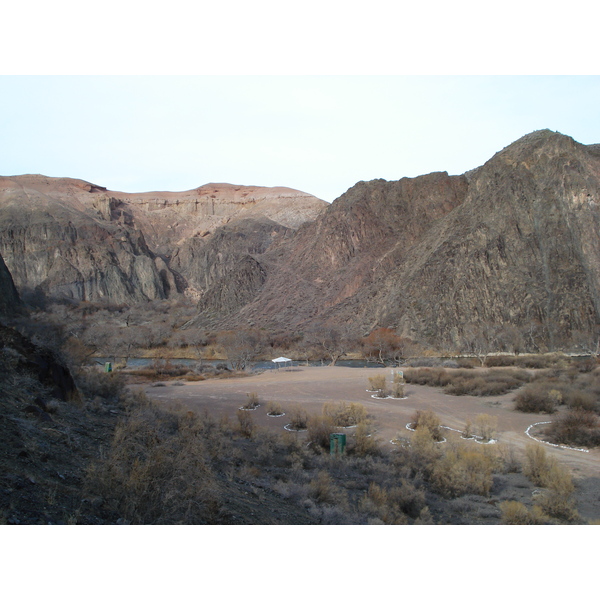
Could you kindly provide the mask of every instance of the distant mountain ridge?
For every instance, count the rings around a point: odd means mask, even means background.
[[[239,252],[250,251],[259,252],[285,231],[292,231],[306,220],[314,218],[328,204],[310,195],[288,188],[265,188],[224,184],[210,184],[185,192],[152,192],[137,194],[110,191],[103,187],[80,180],[65,178],[51,178],[39,175],[24,175],[12,177],[0,177],[0,249],[19,289],[40,289],[50,297],[65,297],[89,301],[108,300],[119,304],[169,298],[184,292],[199,298],[220,268],[220,256],[216,265],[206,266],[205,249],[214,234],[227,224],[231,231],[239,220],[260,222],[260,241],[248,240],[248,248],[239,248]]]
[[[560,133],[543,130],[526,135],[494,155],[483,165],[464,174],[451,176],[444,172],[393,181],[377,180],[357,183],[330,205],[309,195],[286,188],[257,188],[212,183],[183,193],[123,194],[80,181],[27,176],[0,179],[0,249],[19,289],[40,286],[48,295],[130,302],[187,295],[198,300],[198,315],[189,326],[218,329],[250,326],[288,332],[337,327],[362,336],[384,325],[423,343],[446,347],[473,345],[482,340],[519,337],[528,349],[558,348],[596,332],[600,324],[600,144],[584,145]]]

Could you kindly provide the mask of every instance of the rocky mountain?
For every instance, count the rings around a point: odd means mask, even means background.
[[[327,204],[312,196],[287,188],[266,188],[211,184],[185,192],[154,192],[135,194],[117,192],[80,180],[29,175],[0,178],[0,248],[19,290],[39,289],[49,297],[64,297],[91,301],[108,300],[114,303],[128,303],[169,298],[185,292],[198,299],[231,263],[231,253],[240,258],[246,253],[261,253],[274,240],[315,217]]]
[[[359,182],[330,205],[306,194],[286,188],[253,188],[212,183],[187,192],[131,194],[110,191],[79,180],[26,176],[0,178],[0,249],[19,289],[40,287],[47,295],[128,302],[175,297],[182,293],[198,301],[198,315],[187,326],[215,329],[253,326],[287,332],[336,327],[364,336],[377,326],[393,327],[405,336],[440,347],[474,346],[492,340],[537,350],[564,347],[579,338],[596,334],[600,319],[600,145],[583,145],[560,133],[544,130],[524,136],[472,171],[453,177],[444,172],[392,181]]]
[[[489,341],[511,331],[530,349],[558,348],[597,329],[600,318],[600,155],[597,145],[585,146],[562,134],[544,130],[527,135],[495,155],[481,167],[458,177],[440,173],[390,182],[380,180],[358,183],[312,222],[305,224],[275,258],[275,265],[257,297],[223,325],[248,324],[296,330],[328,326],[347,327],[360,336],[379,326],[388,326],[422,342],[452,347]]]

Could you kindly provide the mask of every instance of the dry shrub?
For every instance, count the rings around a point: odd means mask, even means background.
[[[453,395],[464,395],[487,396],[502,395],[521,386],[530,379],[529,373],[517,369],[503,370],[481,370],[471,371],[463,368],[447,370],[442,368],[419,368],[417,369],[407,369],[404,373],[405,378],[408,383],[438,387],[442,387],[446,393]]]
[[[266,410],[268,415],[273,416],[282,416],[284,413],[280,403],[270,401],[267,403]]]
[[[208,460],[208,453],[203,440],[204,424],[195,413],[183,411],[166,411],[150,403],[140,402],[116,428],[113,441],[107,457],[90,467],[85,487],[105,499],[106,505],[133,524],[148,524],[209,523],[214,519],[220,503],[220,492]]]
[[[420,429],[427,429],[434,441],[441,441],[443,438],[440,427],[440,420],[437,414],[430,410],[418,410],[412,415],[410,427],[418,431]]]
[[[334,427],[330,418],[323,416],[311,415],[308,420],[307,427],[308,430],[307,435],[309,441],[313,448],[328,451],[330,447],[330,436],[334,431]]]
[[[565,402],[569,407],[582,409],[585,411],[596,411],[598,404],[595,396],[591,391],[575,389],[565,397]]]
[[[391,396],[394,398],[405,398],[405,387],[404,383],[399,382],[395,382],[392,387]]]
[[[326,471],[320,470],[315,478],[313,478],[309,485],[310,491],[310,495],[317,503],[333,505],[347,506],[347,496],[344,490],[337,487],[330,476]]]
[[[386,386],[386,379],[385,375],[376,375],[368,378],[369,382],[369,391],[378,391],[384,389]]]
[[[576,509],[574,501],[570,494],[565,494],[553,490],[549,490],[536,497],[535,503],[545,514],[565,522],[580,522],[580,517]]]
[[[95,369],[91,370],[87,369],[79,369],[76,375],[76,380],[77,386],[84,396],[91,398],[99,396],[106,400],[117,401],[124,396],[126,389],[125,385],[126,383],[125,376],[119,372],[114,372],[109,373],[101,372]]]
[[[469,419],[468,418],[465,424],[465,427],[462,433],[462,437],[466,438],[468,439],[473,437],[473,425],[471,420]]]
[[[365,513],[373,519],[374,518],[385,524],[407,524],[407,519],[403,511],[396,498],[391,497],[394,493],[383,488],[376,483],[372,481],[366,494],[359,502],[359,510],[363,513]]]
[[[436,462],[441,457],[441,451],[438,444],[434,440],[429,428],[425,427],[417,428],[410,441],[410,462],[413,473],[421,473],[425,478],[429,477]]]
[[[292,406],[290,412],[290,421],[289,425],[291,429],[298,430],[306,430],[308,427],[308,423],[309,417],[307,412],[302,408],[298,406]]]
[[[395,486],[391,488],[388,493],[390,503],[398,507],[404,513],[413,518],[418,518],[426,507],[425,502],[425,493],[421,490],[416,488],[413,483],[407,480],[403,480],[400,487]]]
[[[238,426],[238,430],[240,434],[244,437],[248,438],[252,438],[256,428],[253,417],[249,412],[245,411],[237,411]]]
[[[455,360],[459,365],[460,368],[467,369],[473,369],[476,367],[480,366],[480,361],[475,358],[460,357]]]
[[[538,444],[527,444],[526,449],[525,462],[523,468],[523,473],[536,485],[543,487],[547,484],[547,475],[551,465],[556,460],[548,455],[544,447]]]
[[[597,416],[593,413],[582,408],[572,408],[562,415],[546,429],[547,436],[555,443],[560,444],[579,446],[595,447],[600,445],[600,424]]]
[[[202,381],[206,379],[206,377],[205,376],[200,374],[189,373],[185,375],[184,374],[184,379],[189,382]]]
[[[246,393],[247,398],[247,402],[243,406],[244,409],[249,410],[253,410],[260,406],[260,402],[261,400],[256,392]]]
[[[343,401],[338,403],[325,403],[322,408],[323,416],[330,419],[332,424],[337,427],[347,427],[354,426],[367,419],[367,412],[363,405],[356,403],[352,403],[348,404]]]
[[[475,419],[475,428],[476,434],[484,441],[489,441],[493,439],[496,434],[497,422],[497,417],[486,414],[478,414]]]
[[[579,519],[572,497],[575,488],[569,470],[558,462],[554,457],[547,454],[546,450],[542,446],[529,444],[526,448],[526,460],[523,472],[534,484],[547,489],[544,493],[536,497],[536,504],[547,514],[562,521],[573,522]]]
[[[542,413],[551,414],[555,412],[558,404],[562,401],[562,393],[551,384],[547,383],[534,382],[528,385],[517,393],[514,400],[516,410],[527,413]]]
[[[572,495],[575,489],[570,473],[567,468],[563,466],[551,457],[546,462],[546,469],[542,475],[543,487],[549,488],[542,494],[537,496],[535,502],[546,514],[563,521],[571,522],[578,521],[580,517],[578,515]]]
[[[523,504],[517,501],[505,501],[500,504],[500,508],[502,516],[502,523],[506,525],[539,525],[548,523],[548,519],[539,506],[533,506],[530,510]]]
[[[518,357],[511,355],[500,355],[498,356],[487,356],[485,360],[485,367],[512,367],[518,365]]]
[[[494,457],[479,448],[468,447],[450,448],[434,467],[430,480],[435,491],[446,497],[457,497],[467,494],[488,495],[493,482],[492,475],[495,464]]]
[[[372,430],[371,424],[367,421],[362,421],[356,427],[354,439],[354,445],[352,449],[352,454],[359,456],[377,456],[381,454],[381,450],[379,443]]]
[[[499,459],[501,462],[503,471],[506,473],[516,473],[522,471],[522,466],[515,450],[514,446],[510,445],[501,444],[496,446]]]
[[[553,456],[549,455],[544,447],[538,444],[528,444],[526,448],[526,459],[523,471],[526,476],[536,485],[554,490],[561,493],[571,494],[574,490],[574,487],[570,473],[567,468],[560,464]]]

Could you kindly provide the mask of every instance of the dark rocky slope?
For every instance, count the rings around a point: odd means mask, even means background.
[[[1,255],[0,256],[0,318],[14,315],[21,305],[21,301],[11,275],[7,268]]]
[[[251,320],[264,326],[294,329],[327,325],[348,325],[359,335],[377,326],[391,326],[416,339],[433,344],[461,345],[467,338],[496,336],[499,329],[515,328],[522,338],[541,349],[565,346],[576,332],[594,330],[599,323],[600,265],[600,161],[595,148],[585,146],[562,134],[544,130],[527,135],[503,150],[478,169],[458,177],[437,174],[394,182],[361,182],[337,200],[316,221],[305,225],[277,258],[277,264],[255,301],[239,312],[239,324]]]

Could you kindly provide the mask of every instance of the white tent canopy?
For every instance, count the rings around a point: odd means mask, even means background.
[[[272,362],[277,363],[283,363],[290,362],[293,360],[285,357],[279,357],[275,359],[272,359]]]

